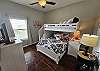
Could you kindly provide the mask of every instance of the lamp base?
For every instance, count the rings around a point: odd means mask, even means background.
[[[88,56],[87,52],[88,53],[89,46],[86,46],[85,48],[85,52],[81,54],[85,55],[83,56]]]

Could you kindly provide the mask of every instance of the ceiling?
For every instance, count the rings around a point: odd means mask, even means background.
[[[56,2],[56,5],[52,6],[53,5],[47,5],[45,6],[47,7],[43,8],[39,5],[38,4],[30,6],[30,4],[36,2],[38,0],[10,0],[10,1],[20,4],[33,8],[38,10],[46,12],[51,10],[63,7],[68,5],[72,5],[71,4],[83,1],[84,0],[47,0],[50,1]]]

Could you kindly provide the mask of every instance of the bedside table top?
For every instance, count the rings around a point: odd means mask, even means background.
[[[88,60],[95,60],[95,56],[92,55],[94,54],[86,53],[90,56],[84,56],[83,52],[84,54],[84,51],[79,51],[78,55],[82,58]],[[91,56],[93,57],[90,57]]]

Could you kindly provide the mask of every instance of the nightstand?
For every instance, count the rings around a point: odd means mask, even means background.
[[[84,56],[83,52],[84,54],[84,51],[79,51],[77,59],[78,60],[77,65],[77,71],[94,71],[94,65],[95,65],[94,61],[96,60],[95,56],[91,55],[93,54],[88,53],[89,56]],[[90,58],[90,56],[91,56],[91,57]]]

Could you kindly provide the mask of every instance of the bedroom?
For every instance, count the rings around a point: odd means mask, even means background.
[[[37,43],[38,39],[39,41],[39,36],[38,31],[43,24],[58,24],[68,20],[76,16],[79,17],[80,21],[80,25],[81,27],[79,28],[81,33],[81,35],[85,33],[86,34],[92,34],[90,33],[96,34],[98,25],[100,22],[100,3],[99,5],[100,1],[98,0],[73,0],[69,1],[71,0],[65,1],[63,0],[62,2],[59,0],[51,0],[49,1],[53,1],[59,4],[56,6],[57,5],[52,6],[50,5],[46,5],[45,9],[43,8],[39,5],[30,6],[29,4],[33,3],[31,2],[35,2],[38,0],[26,0],[28,1],[22,0],[8,0],[10,1],[5,0],[1,0],[0,3],[0,16],[6,16],[11,18],[9,19],[24,20],[22,19],[27,20],[27,33],[28,39],[22,39],[23,43],[22,43],[24,48],[25,47],[29,45]],[[65,69],[66,70],[66,68],[61,67],[60,65],[56,65],[52,60],[51,63],[53,63],[53,65],[50,64],[49,66],[50,68],[47,67],[47,71],[49,69],[53,71],[56,70],[60,70],[60,71]],[[40,65],[38,63],[37,65],[33,63],[32,67],[30,64],[30,70],[31,70],[33,66],[37,66],[39,65],[39,67],[34,69],[33,67],[33,69],[34,71],[36,70],[38,71],[38,68],[42,69],[42,66],[40,61]],[[50,62],[44,61],[43,65],[48,66],[48,63],[50,63]],[[68,69],[71,71],[70,69],[71,69],[68,65],[65,67],[69,67],[67,69]],[[29,54],[28,56],[30,57],[31,56],[29,52],[28,54]],[[43,71],[45,71],[45,69],[40,70]],[[39,56],[42,55],[40,52]],[[27,48],[26,52],[28,50]],[[45,61],[45,56],[44,59]],[[50,60],[49,57],[48,59]],[[85,30],[84,28],[85,26]],[[43,61],[42,59],[41,61]],[[45,64],[46,62],[47,64]],[[74,71],[73,69],[72,71]],[[29,49],[30,51],[30,48]],[[53,66],[54,65],[54,68]]]

